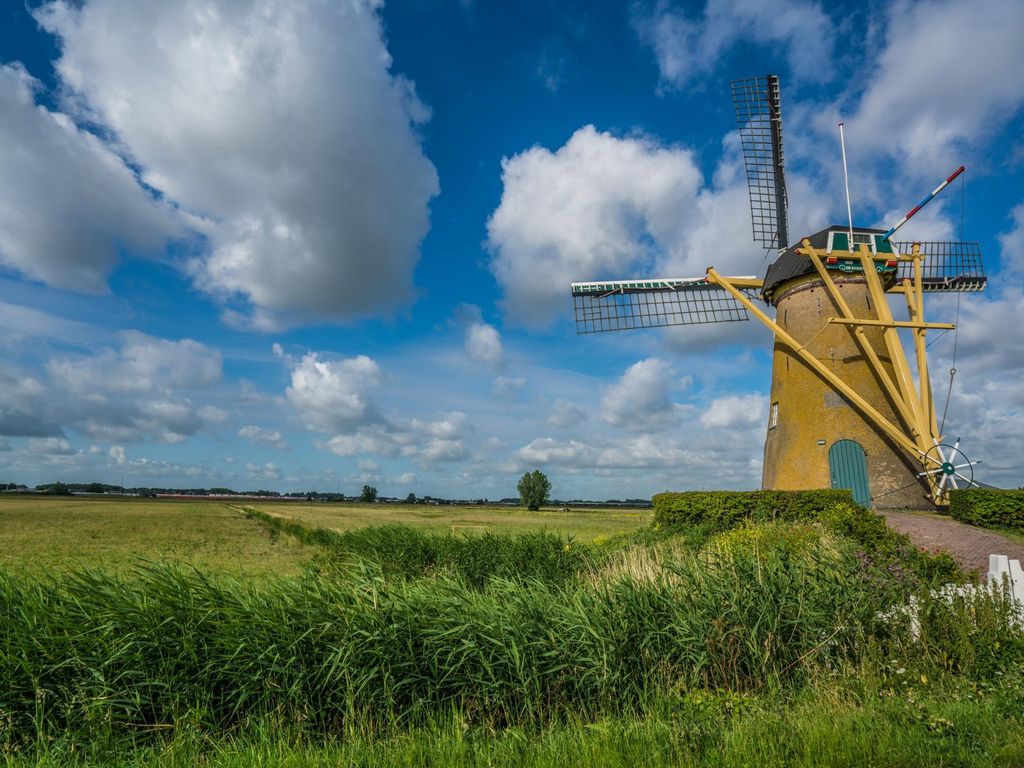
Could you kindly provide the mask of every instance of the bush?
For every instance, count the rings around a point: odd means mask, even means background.
[[[821,489],[806,491],[782,491],[766,490],[747,492],[723,491],[705,491],[662,493],[653,497],[656,524],[664,530],[679,531],[698,525],[709,525],[711,529],[726,530],[745,520],[762,521],[777,519],[793,521],[808,521],[818,519],[823,511],[832,506],[844,502],[853,506],[852,491],[845,489]]]
[[[854,542],[860,550],[861,571],[879,588],[887,581],[897,591],[963,580],[964,575],[949,553],[921,551],[912,545],[908,537],[888,527],[883,516],[853,502],[850,490],[786,491],[664,493],[654,497],[655,521],[661,531],[683,533],[691,545],[698,545],[720,533],[767,521],[781,521],[801,523],[817,523],[832,534]]]
[[[953,518],[974,525],[985,527],[1009,527],[1024,528],[1024,490],[1006,490],[982,488],[972,488],[952,491],[950,495],[950,513]]]

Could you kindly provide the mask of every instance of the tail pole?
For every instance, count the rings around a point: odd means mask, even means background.
[[[947,179],[940,184],[917,205],[909,212],[883,236],[883,240],[888,240],[893,234],[956,178],[965,171],[965,166],[960,166],[957,170],[950,175]]]

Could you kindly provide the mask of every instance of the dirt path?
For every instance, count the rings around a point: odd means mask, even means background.
[[[938,549],[949,551],[963,568],[977,570],[983,576],[988,571],[989,554],[1002,554],[1024,562],[1024,545],[987,530],[933,514],[919,513],[889,512],[883,513],[889,526],[908,535],[914,544],[931,550]]]

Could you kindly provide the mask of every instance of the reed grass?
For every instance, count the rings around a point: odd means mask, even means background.
[[[391,527],[347,533],[281,530],[319,545],[325,561],[299,577],[247,580],[170,565],[141,565],[131,573],[70,572],[43,579],[0,572],[0,753],[13,767],[31,759],[58,765],[83,755],[101,762],[111,755],[143,765],[190,759],[225,765],[347,762],[351,764],[544,764],[553,760],[618,765],[654,748],[667,750],[663,764],[741,765],[761,754],[765,764],[809,764],[809,745],[821,742],[870,758],[869,742],[835,732],[824,719],[787,741],[789,699],[815,694],[854,682],[850,700],[833,701],[837,717],[895,739],[886,708],[929,697],[940,679],[954,691],[973,691],[979,707],[1006,690],[1024,697],[1024,645],[1005,597],[984,595],[947,602],[928,598],[920,573],[893,570],[890,549],[865,550],[861,541],[821,525],[771,522],[717,534],[696,550],[673,538],[637,536],[629,547],[583,545],[545,533],[523,537],[428,535]],[[906,615],[888,609],[917,592],[922,622],[914,639]],[[1004,725],[1004,732],[1021,734],[1019,706]],[[917,757],[940,753],[925,739],[915,747]],[[943,714],[929,726],[912,723],[912,729],[947,729]],[[931,680],[907,689],[909,679]]]

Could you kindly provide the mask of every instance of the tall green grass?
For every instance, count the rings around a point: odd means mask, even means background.
[[[251,518],[258,520],[274,534],[287,534],[305,543],[322,547],[323,553],[317,564],[329,571],[343,570],[353,565],[370,564],[379,568],[383,576],[409,579],[446,573],[457,575],[470,586],[479,589],[492,579],[515,580],[539,580],[551,583],[566,582],[594,564],[603,555],[599,547],[551,532],[524,532],[516,534],[438,534],[403,525],[376,526],[342,532],[316,527],[307,527],[298,522],[277,517],[249,508],[245,513]]]
[[[419,579],[388,578],[373,564],[354,565],[337,578],[317,576],[250,583],[167,566],[149,566],[125,577],[75,572],[44,583],[0,574],[0,707],[12,733],[24,741],[45,732],[78,731],[110,735],[171,727],[185,719],[222,731],[271,714],[304,723],[316,733],[354,727],[369,732],[417,724],[453,710],[487,727],[556,721],[563,717],[629,713],[657,693],[705,688],[754,691],[798,681],[810,670],[855,660],[868,640],[893,630],[878,617],[892,599],[858,575],[859,561],[844,542],[808,527],[801,547],[783,546],[779,534],[712,543],[707,549],[666,561],[656,578],[643,580],[609,571],[604,578],[553,583],[539,579],[489,579],[484,586],[454,570]]]
[[[635,730],[641,745],[660,738],[660,718],[679,719],[703,740],[695,756],[731,755],[733,747],[711,736],[728,731],[750,740],[737,722],[720,723],[720,708],[744,712],[751,701],[777,705],[828,680],[855,680],[858,707],[871,697],[913,695],[907,680],[977,692],[976,702],[1021,676],[1024,642],[1012,623],[1006,596],[983,594],[950,602],[928,597],[928,569],[901,569],[884,537],[873,547],[870,527],[852,536],[843,526],[873,524],[842,519],[824,524],[769,522],[706,535],[698,549],[673,538],[643,535],[627,547],[604,549],[542,534],[517,537],[429,535],[396,528],[317,534],[324,562],[301,577],[246,581],[173,566],[143,565],[131,574],[69,573],[42,580],[0,572],[0,756],[58,746],[55,760],[88,750],[144,756],[195,734],[204,755],[208,739],[250,738],[253,728],[280,726],[300,740],[296,754],[341,734],[364,745],[363,751],[324,754],[379,755],[380,738],[399,744],[405,733],[424,733],[430,750],[456,750],[453,763],[468,764],[463,742],[435,736],[449,724],[489,735],[566,731],[586,747],[586,723],[651,723]],[[921,628],[911,636],[908,614],[891,610],[917,593]],[[758,722],[778,725],[779,712],[765,710]],[[487,746],[480,759],[512,760]],[[258,736],[274,750],[289,748]]]

